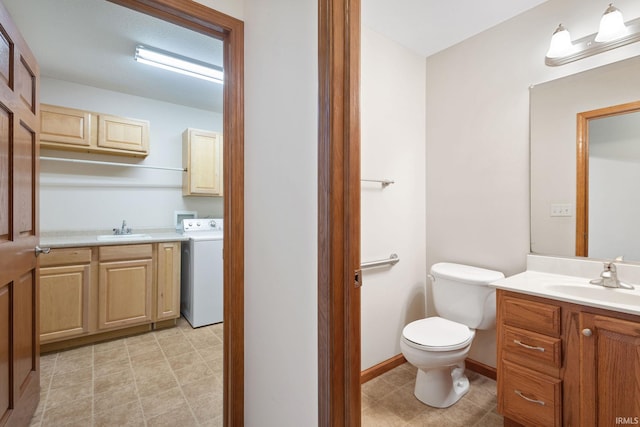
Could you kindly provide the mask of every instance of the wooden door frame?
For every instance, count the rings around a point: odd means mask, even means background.
[[[360,0],[319,0],[319,34],[318,59],[319,63],[318,206],[318,414],[318,426],[359,426],[361,422],[360,367],[360,126]]]
[[[583,112],[577,114],[577,141],[576,150],[577,154],[576,205],[576,256],[588,257],[589,241],[589,208],[589,121],[593,119],[597,119],[640,111],[640,101],[637,101]]]
[[[223,409],[225,426],[242,426],[244,422],[244,22],[192,1],[178,0],[107,0],[163,20],[221,40],[224,44],[224,58],[225,80],[223,92],[223,138],[225,146],[223,155],[224,197],[224,216],[225,220],[224,239],[224,386]]]

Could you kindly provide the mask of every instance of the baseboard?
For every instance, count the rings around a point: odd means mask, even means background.
[[[497,372],[496,368],[487,365],[472,359],[467,358],[465,361],[465,367],[470,370],[482,375],[491,379],[496,380],[497,376]]]
[[[363,384],[401,365],[407,361],[401,353],[391,358],[369,368],[361,372],[361,384]]]
[[[399,354],[367,369],[361,372],[361,385],[405,363],[406,361],[402,354]],[[472,371],[492,379],[496,381],[497,375],[496,368],[489,366],[477,361],[467,358],[465,361],[466,368]]]

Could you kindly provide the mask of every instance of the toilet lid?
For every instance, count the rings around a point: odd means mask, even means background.
[[[421,348],[433,351],[446,351],[459,349],[468,345],[474,337],[474,333],[465,325],[439,317],[431,317],[415,321],[405,326],[403,330],[403,337],[407,340]]]

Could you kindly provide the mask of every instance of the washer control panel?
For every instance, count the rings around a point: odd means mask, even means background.
[[[211,231],[223,231],[223,218],[199,218],[197,219],[183,219],[183,228],[184,232]]]

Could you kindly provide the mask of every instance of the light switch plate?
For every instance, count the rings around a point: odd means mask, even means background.
[[[568,204],[551,204],[550,215],[552,217],[569,217],[573,216],[573,207],[570,203]]]

